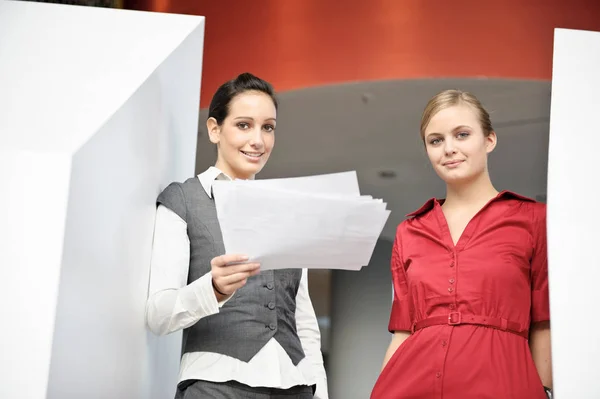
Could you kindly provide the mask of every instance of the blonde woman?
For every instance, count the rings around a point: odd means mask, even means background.
[[[427,399],[541,399],[551,395],[552,387],[546,237],[546,208],[543,204],[509,191],[498,191],[492,183],[488,171],[488,157],[498,142],[488,113],[476,97],[466,92],[449,90],[440,93],[430,100],[423,113],[420,133],[429,159],[438,176],[446,183],[446,198],[429,200],[398,227],[392,255],[394,298],[388,330],[394,334],[385,358],[382,372],[372,392],[372,399],[396,398]]]

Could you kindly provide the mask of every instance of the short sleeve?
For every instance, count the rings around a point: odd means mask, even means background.
[[[550,320],[549,299],[548,270],[547,242],[546,221],[546,208],[545,204],[536,204],[533,214],[533,227],[532,231],[533,235],[534,249],[531,264],[531,288],[532,292],[531,303],[531,323]]]
[[[400,234],[400,229],[399,229],[393,246],[391,260],[391,269],[394,291],[394,295],[388,330],[392,333],[396,331],[411,331],[412,324],[410,315],[410,311],[408,291],[408,286],[406,278],[406,274],[405,265],[402,258],[402,252]]]
[[[186,221],[186,204],[182,188],[180,183],[172,183],[164,189],[162,193],[158,196],[157,201],[157,205],[162,205],[166,207],[175,213],[185,221]]]

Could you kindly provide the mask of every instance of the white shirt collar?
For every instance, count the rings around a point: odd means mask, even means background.
[[[233,180],[229,176],[224,173],[219,169],[213,166],[212,166],[202,173],[198,175],[198,178],[205,191],[210,198],[212,198],[212,185],[215,180]]]

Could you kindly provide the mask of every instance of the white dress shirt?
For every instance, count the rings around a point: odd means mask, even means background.
[[[286,389],[298,385],[317,385],[315,398],[328,399],[327,382],[320,345],[320,333],[315,313],[308,291],[307,270],[303,269],[296,300],[296,319],[297,331],[305,356],[296,367],[281,345],[273,338],[247,363],[232,357],[212,352],[188,352],[182,356],[179,377],[179,381],[197,379],[215,382],[224,382],[232,380],[254,387],[266,387]],[[191,326],[204,317],[218,313],[220,308],[225,302],[217,302],[212,285],[211,271],[188,285],[190,247],[186,222],[175,213],[163,205],[159,205],[157,209],[152,254],[150,286],[146,312],[147,324],[151,331],[158,335],[165,335]],[[212,185],[215,180],[231,179],[217,168],[212,167],[198,176],[204,190],[212,199]]]

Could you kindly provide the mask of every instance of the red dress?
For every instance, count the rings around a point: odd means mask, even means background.
[[[389,331],[412,331],[385,366],[374,388],[370,399],[542,399],[546,397],[528,346],[529,323],[549,320],[549,299],[547,271],[546,224],[546,205],[504,190],[476,214],[466,227],[458,242],[454,245],[439,201],[432,199],[399,225],[393,250],[391,265],[394,289],[394,298],[389,325]]]

